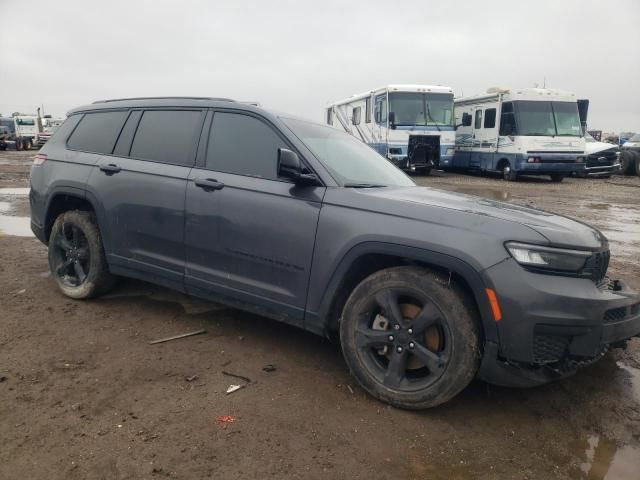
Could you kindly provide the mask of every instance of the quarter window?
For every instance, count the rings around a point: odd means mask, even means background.
[[[327,111],[326,123],[329,125],[333,125],[333,121],[332,108],[328,108]]]
[[[148,110],[143,113],[135,135],[131,149],[131,157],[165,163],[189,166],[194,165],[195,147],[201,130],[202,112],[198,110]]]
[[[475,113],[474,129],[478,129],[482,128],[482,110],[476,110]]]
[[[213,170],[240,175],[270,179],[277,179],[277,160],[279,148],[289,148],[277,133],[269,126],[262,121],[249,115],[221,112],[215,112],[210,133],[206,161],[206,168]]]
[[[78,125],[73,132],[67,143],[70,149],[94,153],[105,154],[111,154],[116,140],[128,111],[111,111],[109,112],[103,112],[89,113],[85,114]]]
[[[490,108],[485,110],[484,127],[485,128],[494,128],[495,126],[496,114],[496,109],[494,108]]]

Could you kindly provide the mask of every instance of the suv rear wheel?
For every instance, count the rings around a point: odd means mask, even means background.
[[[560,174],[551,174],[550,176],[552,182],[559,183],[563,181],[564,177],[564,175]]]
[[[106,292],[115,285],[115,277],[109,273],[101,238],[94,213],[76,210],[63,213],[56,220],[53,226],[48,245],[48,255],[49,265],[52,275],[61,291],[66,295],[75,299],[81,299],[90,298]]]
[[[363,388],[376,398],[401,408],[418,409],[434,407],[451,399],[467,386],[475,376],[479,362],[479,334],[476,321],[477,313],[464,293],[456,284],[427,269],[416,267],[393,267],[375,273],[363,280],[353,291],[344,308],[340,326],[341,345],[345,359],[352,373]]]

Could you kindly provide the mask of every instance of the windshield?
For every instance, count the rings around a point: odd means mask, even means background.
[[[540,101],[513,101],[514,105],[518,135],[529,136],[573,136],[578,137],[582,136],[582,131],[576,102]]]
[[[414,182],[396,167],[366,144],[345,133],[332,128],[300,120],[281,118],[293,132],[311,151],[343,186],[415,186]]]
[[[389,94],[389,112],[395,112],[395,126],[451,126],[453,117],[453,94],[436,94],[413,92],[393,92]]]

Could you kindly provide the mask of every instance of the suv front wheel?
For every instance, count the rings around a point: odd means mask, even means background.
[[[393,267],[375,273],[363,280],[353,291],[344,308],[340,326],[341,345],[345,359],[352,373],[364,389],[376,398],[401,408],[418,409],[434,407],[451,399],[467,386],[475,376],[479,363],[479,334],[476,320],[477,312],[461,288],[454,282],[427,269],[416,267]]]
[[[115,282],[115,277],[109,272],[101,238],[95,216],[92,212],[74,210],[66,212],[57,217],[52,229],[48,246],[48,259],[51,273],[61,291],[66,295],[75,299],[84,299],[93,297],[106,292],[112,288]]]

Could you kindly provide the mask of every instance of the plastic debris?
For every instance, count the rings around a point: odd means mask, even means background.
[[[227,388],[226,393],[226,394],[230,394],[244,387],[242,386],[244,385],[231,385]]]

